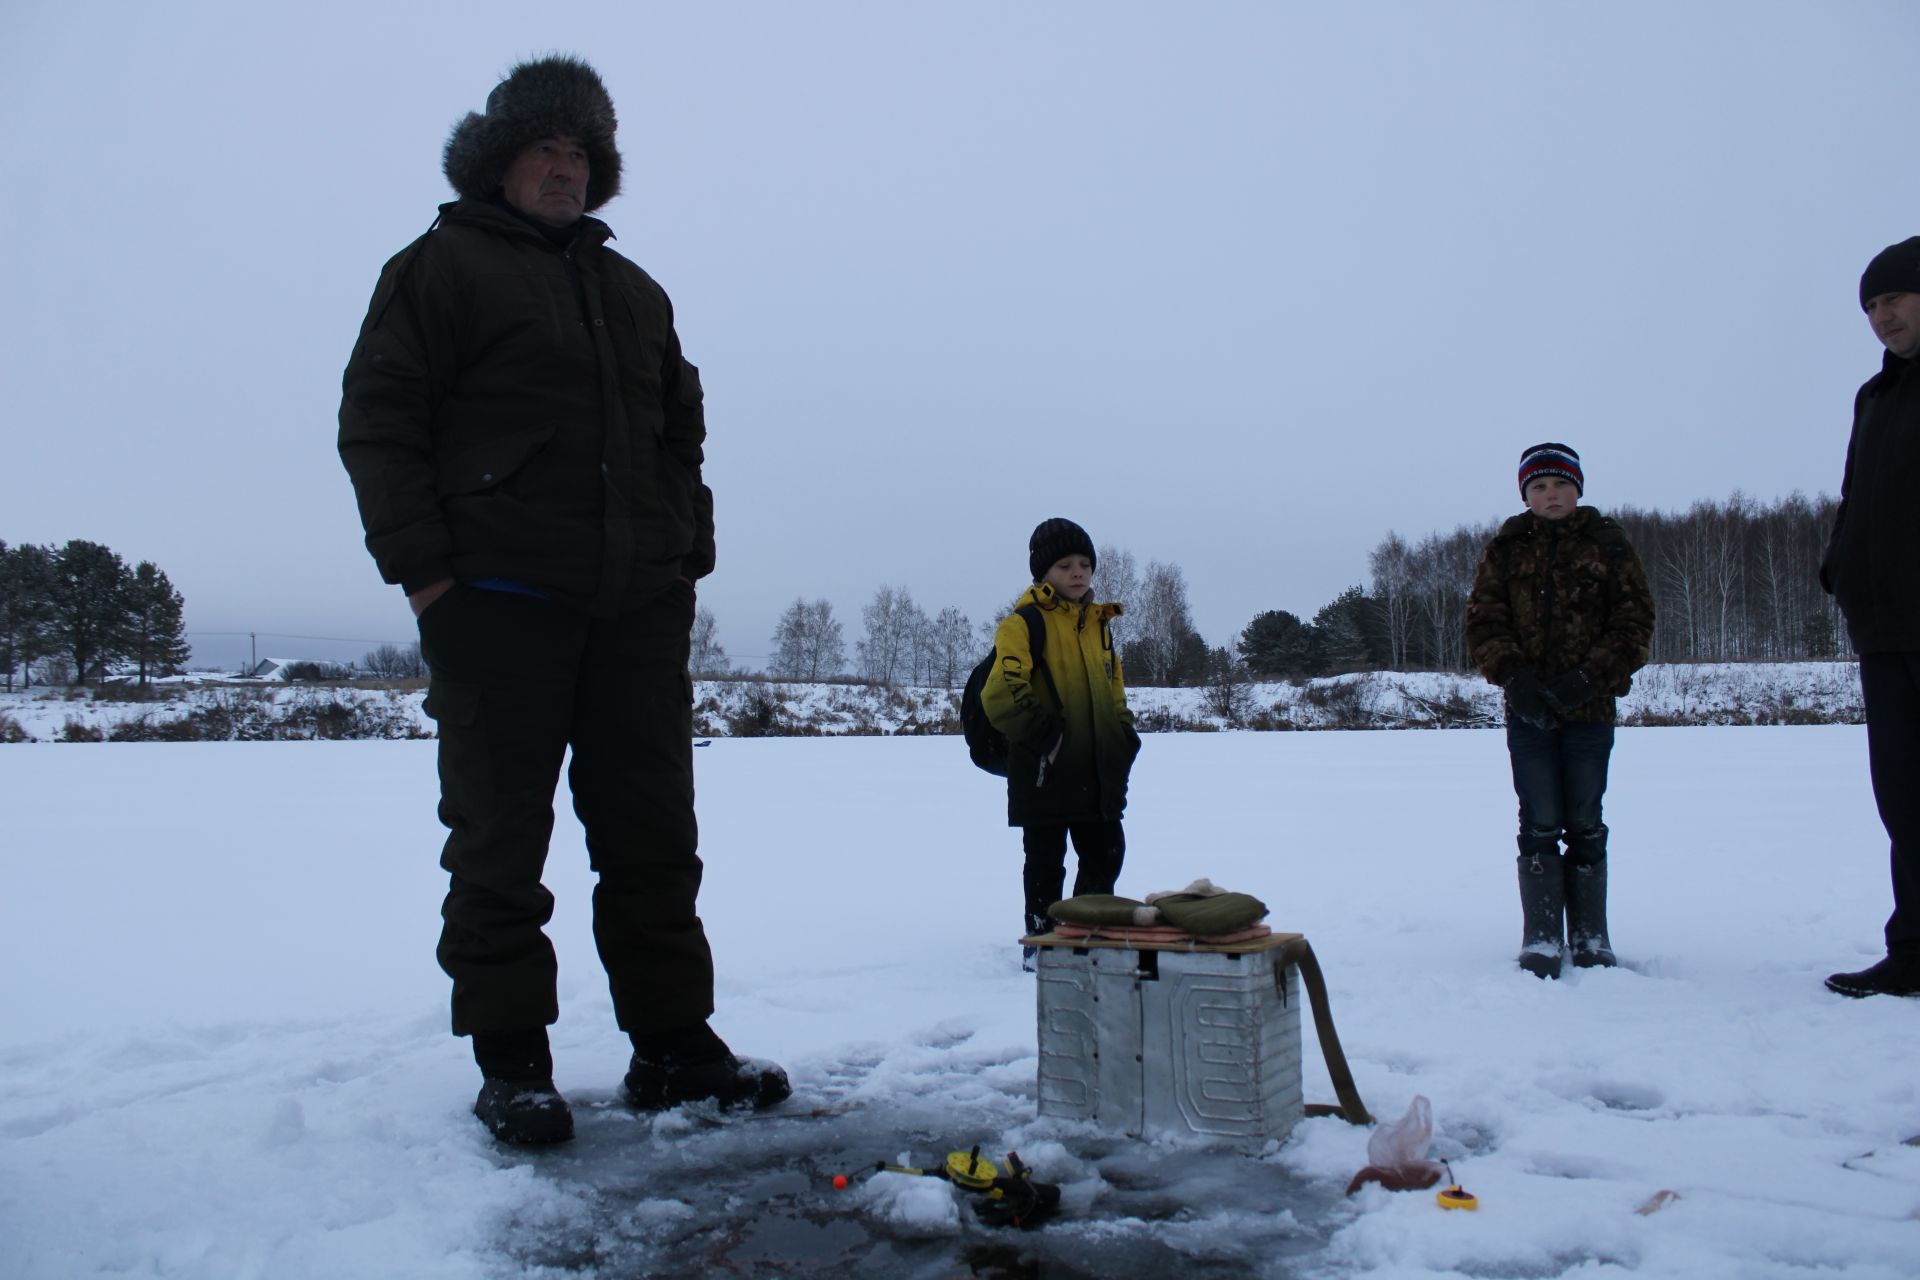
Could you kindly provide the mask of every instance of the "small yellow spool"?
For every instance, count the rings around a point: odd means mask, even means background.
[[[1478,1198],[1457,1184],[1439,1190],[1436,1196],[1436,1201],[1440,1208],[1447,1210],[1478,1210]]]
[[[979,1157],[977,1147],[970,1152],[956,1151],[949,1153],[945,1169],[947,1178],[956,1185],[970,1190],[981,1191],[991,1190],[995,1178],[999,1176],[999,1171],[991,1160]]]

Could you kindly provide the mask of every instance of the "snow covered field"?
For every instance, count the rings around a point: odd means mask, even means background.
[[[1330,1118],[1305,1121],[1279,1149],[1254,1157],[1119,1140],[1035,1116],[1033,983],[1017,967],[1018,837],[1003,826],[1002,795],[953,738],[724,739],[698,752],[707,920],[720,971],[718,1028],[740,1050],[783,1060],[797,1092],[781,1114],[724,1124],[686,1113],[635,1119],[610,1102],[626,1058],[593,954],[579,829],[563,816],[551,860],[564,1015],[555,1032],[557,1079],[583,1117],[580,1141],[548,1154],[498,1151],[467,1113],[478,1075],[445,1026],[446,985],[432,958],[441,885],[431,742],[28,745],[0,749],[0,969],[0,1277],[446,1277],[826,1274],[864,1276],[1911,1277],[1920,1263],[1919,1085],[1920,1002],[1838,999],[1819,980],[1877,957],[1888,900],[1885,838],[1874,815],[1859,727],[1623,729],[1610,792],[1616,946],[1629,967],[1540,983],[1511,966],[1518,930],[1505,754],[1499,732],[1151,735],[1136,775],[1124,893],[1175,887],[1201,875],[1265,898],[1275,927],[1305,932],[1327,970],[1336,1018],[1363,1097],[1386,1120],[1424,1093],[1434,1104],[1436,1148],[1483,1204],[1478,1214],[1440,1212],[1430,1193],[1340,1192],[1365,1159],[1366,1132]],[[885,1175],[834,1193],[830,1177],[904,1155],[919,1163],[974,1142],[1019,1152],[1065,1190],[1067,1215],[1032,1234],[993,1234],[958,1213],[946,1185]],[[1333,1100],[1308,1028],[1308,1100]],[[1655,1213],[1634,1212],[1663,1189],[1679,1196]]]

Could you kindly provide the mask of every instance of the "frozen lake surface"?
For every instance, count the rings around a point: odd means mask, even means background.
[[[1305,932],[1320,957],[1357,1085],[1376,1116],[1396,1118],[1416,1093],[1432,1099],[1438,1153],[1482,1200],[1478,1214],[1439,1212],[1430,1194],[1340,1193],[1365,1159],[1366,1131],[1318,1118],[1257,1157],[1118,1139],[1034,1115],[1034,991],[1018,965],[1019,849],[998,788],[951,738],[718,740],[698,752],[707,923],[720,973],[716,1026],[736,1049],[787,1064],[797,1092],[783,1110],[753,1119],[631,1115],[612,1100],[626,1058],[590,940],[585,850],[564,807],[550,862],[564,1016],[554,1031],[557,1080],[582,1116],[580,1141],[549,1153],[500,1151],[466,1112],[479,1080],[464,1045],[445,1033],[446,985],[432,958],[441,892],[431,742],[39,745],[0,749],[0,965],[0,1276],[429,1277],[712,1275],[987,1276],[1912,1276],[1920,1237],[1920,1089],[1913,1066],[1920,1002],[1838,999],[1820,978],[1876,958],[1889,901],[1885,843],[1868,786],[1861,728],[1623,729],[1610,790],[1614,940],[1626,966],[1543,984],[1517,971],[1512,800],[1499,732],[1151,735],[1137,771],[1122,892],[1138,895],[1205,877],[1266,899],[1274,928]],[[1063,1217],[1033,1233],[985,1229],[937,1182],[882,1175],[835,1193],[830,1178],[901,1158],[924,1165],[971,1143],[1018,1152],[1066,1193]],[[1308,1030],[1307,1098],[1334,1100]]]

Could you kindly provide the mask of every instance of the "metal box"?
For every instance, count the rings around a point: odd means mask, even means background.
[[[1303,1112],[1298,972],[1271,947],[1136,949],[1114,944],[1051,942],[1040,938],[1036,956],[1040,1115],[1095,1122],[1102,1128],[1134,1136],[1207,1139],[1253,1150],[1287,1135]]]

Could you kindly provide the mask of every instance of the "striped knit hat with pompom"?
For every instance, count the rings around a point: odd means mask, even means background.
[[[1523,452],[1518,471],[1519,490],[1524,501],[1529,481],[1542,476],[1559,476],[1570,480],[1583,495],[1584,481],[1578,453],[1566,444],[1549,442],[1532,446]]]

